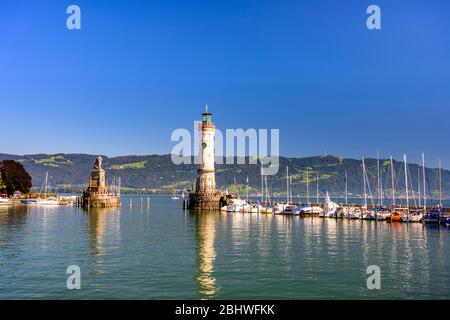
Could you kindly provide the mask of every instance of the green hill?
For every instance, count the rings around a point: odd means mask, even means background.
[[[292,177],[292,188],[295,195],[306,195],[306,173],[308,168],[310,185],[310,193],[313,197],[316,192],[316,176],[319,172],[319,188],[321,193],[328,191],[335,196],[341,196],[344,192],[344,183],[345,172],[348,171],[348,188],[350,195],[361,195],[363,191],[361,160],[339,158],[331,156],[318,156],[302,158],[280,158],[280,169],[277,175],[269,177],[269,188],[271,193],[282,195],[286,190],[285,168],[289,165],[289,171]],[[183,165],[177,166],[172,163],[170,155],[149,155],[147,156],[136,156],[104,157],[104,167],[107,172],[108,180],[112,180],[113,176],[121,178],[123,187],[134,189],[153,189],[169,193],[173,190],[188,189],[192,187],[196,177],[196,165]],[[33,179],[33,185],[38,188],[42,183],[46,172],[49,173],[51,185],[64,189],[79,189],[87,184],[90,170],[95,161],[96,155],[78,154],[37,154],[20,156],[16,155],[0,154],[0,160],[11,159],[20,161],[31,175]],[[218,187],[226,188],[230,191],[235,191],[233,179],[236,179],[239,191],[244,192],[247,176],[249,177],[250,193],[259,193],[261,182],[259,165],[239,165],[216,165],[216,176]],[[427,187],[431,192],[433,197],[437,197],[438,183],[438,169],[427,168]],[[389,160],[383,159],[381,163],[381,168],[383,184],[387,189],[391,189],[390,168]],[[396,182],[396,189],[401,193],[404,189],[403,163],[395,161],[394,164],[397,177]],[[373,193],[376,187],[376,159],[367,159],[366,163]],[[418,177],[418,165],[410,163],[409,168],[413,188],[417,191]],[[443,170],[443,189],[444,195],[450,195],[450,171]]]

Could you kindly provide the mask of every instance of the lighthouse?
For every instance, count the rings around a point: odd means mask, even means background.
[[[189,198],[189,208],[194,209],[220,209],[220,205],[222,201],[223,194],[216,189],[215,170],[215,156],[214,139],[216,126],[212,121],[212,115],[208,110],[208,106],[206,106],[205,110],[202,114],[202,120],[199,126],[199,165],[197,171],[197,176],[195,188],[195,191],[190,193]]]
[[[208,112],[207,104],[204,113],[202,113],[202,121],[199,127],[200,143],[199,157],[200,161],[199,167],[197,171],[196,193],[213,193],[216,191],[215,172],[214,165],[215,155],[214,142],[215,126],[212,122],[212,114]]]

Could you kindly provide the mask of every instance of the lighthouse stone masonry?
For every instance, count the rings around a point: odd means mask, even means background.
[[[199,128],[200,140],[200,148],[199,152],[200,162],[197,172],[197,177],[195,191],[189,194],[189,209],[197,209],[216,210],[220,209],[221,205],[224,200],[225,195],[216,189],[215,172],[214,164],[215,160],[214,135],[215,135],[215,125],[212,121],[212,114],[208,112],[207,105],[206,109],[202,116],[202,121]]]

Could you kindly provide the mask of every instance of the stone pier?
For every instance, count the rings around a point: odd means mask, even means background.
[[[220,210],[221,207],[227,204],[224,193],[219,192],[213,193],[189,193],[189,208],[191,209],[216,210]]]
[[[113,192],[109,192],[106,183],[106,178],[105,171],[102,167],[102,156],[97,157],[97,158],[93,168],[90,174],[90,179],[88,188],[83,192],[80,203],[82,207],[89,208],[98,208],[117,207],[121,207],[120,195],[120,191],[117,190],[117,187]]]

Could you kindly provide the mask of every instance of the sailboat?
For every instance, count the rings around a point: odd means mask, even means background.
[[[409,217],[409,222],[421,222],[423,218],[423,214],[418,210],[416,211],[411,212],[410,216]]]
[[[39,194],[42,194],[42,189],[44,189],[44,198],[39,197],[33,201],[32,201],[27,204],[31,204],[37,206],[59,206],[60,202],[56,199],[52,198],[47,198],[48,188],[49,190],[48,177],[48,172],[46,172],[46,174],[44,182]]]
[[[362,213],[361,209],[357,208],[352,208],[348,211],[347,218],[350,219],[362,219]]]
[[[268,185],[268,178],[266,174],[263,179],[262,190],[262,203],[257,205],[253,208],[252,207],[252,212],[255,211],[265,214],[273,214],[274,212],[273,207],[271,204],[271,200]],[[263,206],[263,203],[265,203],[265,206]]]
[[[390,216],[388,212],[388,211],[381,207],[382,208],[376,208],[375,219],[378,221],[383,221],[387,220],[387,217]]]
[[[377,188],[378,202],[377,206],[374,210],[374,212],[375,220],[380,221],[384,221],[389,219],[390,217],[390,212],[385,208],[384,203],[384,199],[383,182],[381,169],[380,162],[380,157],[379,150],[377,150]]]
[[[440,219],[440,214],[439,210],[429,210],[425,216],[424,216],[422,221],[427,224],[438,224]]]
[[[177,196],[176,195],[174,190],[172,197],[170,198],[173,200],[178,200],[181,198]],[[184,199],[184,192],[182,195]]]
[[[4,197],[0,197],[0,206],[4,206],[11,205],[11,200],[8,198]]]
[[[393,158],[394,157],[390,156],[390,168],[391,182],[392,200],[391,198],[392,203],[391,204],[390,210],[386,210],[383,214],[384,217],[386,221],[391,222],[392,215],[392,211],[395,209],[396,205],[396,198],[395,179],[395,170],[393,162]]]
[[[396,210],[391,213],[391,216],[390,221],[393,222],[400,222],[403,214],[402,211],[404,209],[400,208],[396,208]]]
[[[328,192],[327,191],[326,195],[323,212],[319,214],[320,217],[335,218],[339,217],[338,216],[338,211],[339,207],[336,203],[331,201],[330,197]]]
[[[441,164],[439,160],[439,177],[440,197],[440,202],[437,209],[435,210],[431,210],[427,212],[425,208],[426,213],[422,221],[427,224],[437,224],[441,222],[442,204],[442,197],[441,192],[442,194],[441,187]]]
[[[396,199],[395,178],[395,170],[393,162],[393,158],[391,155],[390,159],[391,173],[391,177],[392,197],[392,206],[391,213],[385,219],[389,222],[399,222],[401,221],[402,213],[402,208],[399,208],[396,204]]]
[[[372,203],[373,205],[373,199],[372,194],[370,190],[370,186],[365,164],[365,160],[363,157],[362,162],[363,172],[364,192],[365,205],[364,206],[362,216],[361,218],[364,220],[374,220],[375,218],[373,214],[368,210],[367,196],[367,186],[368,186],[371,197]]]
[[[36,203],[35,204],[35,205],[40,206],[59,206],[60,204],[60,202],[58,200],[54,199],[44,199],[38,198]]]
[[[409,184],[408,175],[408,169],[407,158],[405,154],[404,156],[404,167],[405,173],[404,171],[405,179],[405,184],[406,204],[406,209],[402,216],[401,215],[400,221],[405,222],[409,222],[410,218],[409,205],[409,193],[408,182]]]
[[[421,222],[423,217],[422,213],[418,210],[410,211],[409,206],[409,192],[408,183],[410,182],[408,178],[408,167],[406,157],[404,154],[405,177],[406,191],[406,201],[407,203],[405,213],[401,216],[400,220],[403,222]],[[412,187],[411,186],[414,199],[414,201],[416,208],[417,208],[414,195],[414,191]]]
[[[362,218],[364,220],[375,220],[375,216],[371,211],[366,209],[367,210],[363,213]]]
[[[299,206],[293,204],[289,204],[289,200],[284,209],[284,214],[293,215],[299,215],[301,214],[301,210]],[[307,202],[309,205],[309,180],[308,176],[309,172],[307,168],[306,173],[306,194]],[[290,193],[291,201],[292,203],[292,188],[290,188]],[[292,184],[291,177],[289,177],[289,184]]]
[[[448,215],[444,215],[446,216],[441,216],[440,223],[445,225],[450,226],[450,216]]]
[[[450,215],[447,213],[443,213],[443,207],[442,198],[443,200],[442,193],[442,165],[441,160],[439,157],[438,166],[439,186],[439,201],[438,210],[439,222],[448,226],[450,225]]]
[[[291,205],[291,201],[292,197],[290,188],[291,180],[289,173],[289,167],[286,167],[286,187],[287,193],[286,191],[287,196],[286,200],[286,204],[279,203],[274,206],[273,208],[273,212],[277,214],[292,214],[293,212],[293,206]]]

